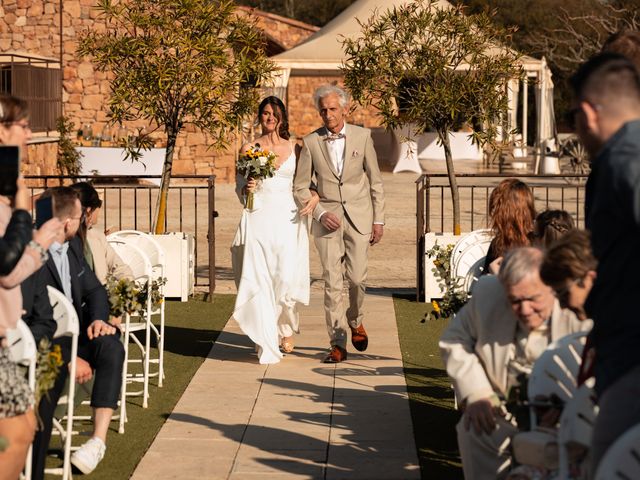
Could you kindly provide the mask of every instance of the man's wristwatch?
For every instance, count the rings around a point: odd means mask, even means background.
[[[48,260],[49,256],[48,252],[38,243],[34,240],[31,240],[28,244],[27,246],[30,247],[35,250],[40,254],[41,260],[43,264]]]

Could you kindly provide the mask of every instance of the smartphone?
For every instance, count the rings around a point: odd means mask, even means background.
[[[36,219],[36,228],[38,229],[47,221],[53,217],[52,197],[47,197],[38,199],[35,203]]]
[[[9,196],[14,196],[17,191],[17,182],[20,170],[20,148],[17,146],[12,146],[0,145],[0,195]]]

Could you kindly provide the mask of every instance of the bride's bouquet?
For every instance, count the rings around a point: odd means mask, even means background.
[[[270,151],[261,149],[260,144],[254,144],[238,158],[236,165],[237,172],[246,179],[252,178],[259,181],[265,178],[269,178],[273,177],[276,171],[275,161],[278,155]],[[253,192],[248,192],[245,203],[245,207],[251,211],[253,208]]]

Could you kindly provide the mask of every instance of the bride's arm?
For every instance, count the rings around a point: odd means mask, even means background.
[[[299,212],[301,216],[311,215],[319,202],[319,196],[317,192],[317,186],[314,181],[312,176],[309,187],[309,191],[311,196],[304,205],[300,207]],[[299,145],[295,144],[294,149],[296,160],[296,165],[297,163],[302,149]]]

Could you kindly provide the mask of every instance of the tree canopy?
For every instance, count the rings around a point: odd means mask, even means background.
[[[507,82],[522,75],[517,53],[508,46],[510,31],[497,27],[486,13],[475,15],[464,15],[461,7],[441,8],[436,0],[416,0],[411,3],[376,14],[366,21],[361,22],[362,32],[358,37],[344,40],[346,56],[344,69],[345,83],[358,103],[377,107],[383,123],[388,129],[410,124],[419,132],[431,129],[435,130],[444,148],[454,204],[454,232],[459,234],[459,206],[454,168],[449,143],[449,132],[454,131],[463,120],[472,127],[471,135],[475,143],[493,142],[497,135],[498,121],[508,110]]]
[[[211,147],[218,148],[228,145],[240,121],[255,111],[258,93],[256,88],[270,75],[274,67],[264,54],[262,33],[246,15],[237,15],[235,3],[229,0],[131,0],[125,2],[100,0],[96,6],[105,28],[86,31],[80,41],[79,54],[90,56],[98,69],[111,72],[109,107],[110,121],[146,120],[163,129],[167,137],[167,147],[155,228],[158,233],[164,228],[164,214],[176,139],[185,124],[189,123],[208,134]]]

